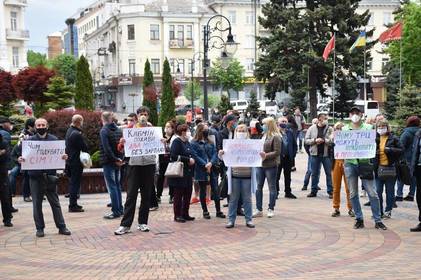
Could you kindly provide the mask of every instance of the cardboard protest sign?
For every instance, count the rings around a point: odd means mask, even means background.
[[[41,170],[64,169],[65,167],[65,160],[62,158],[65,153],[65,141],[61,140],[51,141],[41,141],[23,140],[22,143],[22,157],[24,161],[21,166],[22,170]]]
[[[144,128],[139,128],[123,129],[123,136],[125,140],[125,157],[141,156],[150,155],[165,154],[165,147],[161,140],[163,138],[162,133],[162,127],[142,127]]]
[[[223,159],[225,165],[232,167],[262,167],[262,159],[259,153],[263,151],[264,140],[260,139],[223,139],[223,148],[224,152]]]
[[[376,132],[373,130],[350,130],[346,131],[335,131],[334,138],[335,147],[334,148],[334,155],[335,159],[370,159],[375,157],[376,149]]]

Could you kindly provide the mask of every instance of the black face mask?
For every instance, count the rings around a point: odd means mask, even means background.
[[[209,135],[209,131],[208,130],[204,130],[203,133],[204,140],[205,139],[207,139]]]
[[[42,136],[46,134],[48,130],[47,128],[37,128],[36,131],[38,134]]]

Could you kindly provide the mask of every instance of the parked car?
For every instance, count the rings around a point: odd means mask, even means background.
[[[249,104],[250,103],[246,100],[233,100],[235,101],[230,101],[231,106],[232,104],[233,109],[239,111],[239,112],[243,112],[246,111],[247,108]]]

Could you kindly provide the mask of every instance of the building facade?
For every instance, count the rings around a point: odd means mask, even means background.
[[[26,51],[27,53],[26,43],[29,39],[29,32],[25,27],[25,22],[24,18],[25,8],[27,5],[27,0],[4,0],[0,2],[0,69],[14,73],[16,73],[21,69],[27,66]]]

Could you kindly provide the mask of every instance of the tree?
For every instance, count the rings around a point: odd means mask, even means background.
[[[400,83],[399,85],[400,80],[399,76],[400,74],[399,63],[397,66],[394,60],[390,60],[383,68],[383,73],[386,74],[385,89],[386,87],[386,101],[384,104],[384,108],[387,119],[395,119],[396,110],[398,109],[399,105],[399,95]]]
[[[150,110],[149,120],[153,125],[157,125],[158,121],[157,104],[157,93],[156,88],[154,83],[153,74],[151,70],[150,69],[150,64],[148,58],[145,63],[144,70],[143,93],[143,101],[142,105],[148,107]]]
[[[250,100],[247,108],[246,111],[251,113],[252,115],[256,114],[259,110],[260,105],[257,99],[256,93],[253,89],[250,94]]]
[[[78,109],[83,109],[92,111],[94,108],[93,82],[91,74],[89,70],[89,66],[88,62],[84,56],[81,56],[76,65],[75,93],[75,107]]]
[[[203,92],[200,84],[197,80],[193,80],[193,82],[191,81],[188,82],[184,90],[184,95],[191,103],[192,99],[192,91],[193,93],[194,101],[200,100],[202,98],[203,94]],[[210,104],[209,107],[211,107]]]
[[[27,54],[27,58],[28,66],[31,67],[43,66],[47,67],[48,63],[48,61],[46,55],[47,54],[42,54],[37,52],[31,51],[33,50],[28,50]]]
[[[221,59],[217,59],[213,64],[213,66],[210,70],[209,76],[216,84],[220,84],[224,90],[228,91],[231,89],[237,91],[241,90],[243,87],[244,72],[244,68],[241,64],[237,59],[232,59],[229,63],[227,68],[223,67]]]
[[[54,58],[51,62],[51,64],[56,73],[63,77],[68,85],[72,85],[75,83],[76,73],[76,65],[77,61],[74,56],[66,54],[62,54]]]
[[[69,107],[73,104],[73,100],[74,94],[72,86],[66,84],[66,82],[64,78],[60,76],[57,76],[52,78],[51,77],[47,91],[43,93],[47,100],[46,107],[50,109],[59,110]]]
[[[410,116],[414,115],[419,116],[421,115],[421,88],[414,86],[407,86],[403,89],[402,89],[399,107],[396,112],[396,119],[400,121],[403,124],[406,119]]]
[[[218,107],[221,101],[220,97],[216,95],[208,95],[208,104],[209,108],[214,108]],[[204,105],[204,97],[203,94],[200,98],[199,103],[202,108]]]
[[[168,121],[176,117],[175,108],[175,101],[172,88],[172,78],[170,72],[170,67],[169,63],[167,59],[165,59],[163,67],[162,86],[161,109],[159,120],[159,126],[164,127],[167,121]]]
[[[336,75],[338,79],[335,86],[338,93],[347,92],[344,98],[355,95],[348,90],[356,88],[357,76],[363,76],[363,66],[364,50],[359,48],[350,53],[349,49],[360,33],[367,25],[370,16],[368,10],[359,16],[356,11],[360,0],[322,0],[318,1],[312,0],[301,1],[297,0],[272,0],[263,6],[262,11],[263,17],[259,17],[259,22],[268,32],[270,36],[258,38],[259,47],[263,53],[256,64],[255,76],[267,83],[266,87],[267,95],[272,100],[278,91],[288,92],[292,97],[292,103],[303,103],[305,96],[309,91],[310,103],[310,113],[313,118],[317,111],[317,92],[325,94],[325,86],[331,84],[333,63],[331,58],[325,63],[322,57],[323,50],[334,32],[336,36]],[[375,42],[371,42],[365,47],[367,54],[367,61],[370,61],[369,50]],[[373,30],[368,29],[366,33],[368,37],[372,36]],[[342,99],[342,94],[337,96]],[[348,100],[342,100],[343,104]]]
[[[219,111],[223,116],[226,115],[226,114],[228,110],[232,110],[233,108],[227,95],[223,94],[221,96],[221,100],[218,106]]]
[[[10,72],[2,71],[0,69],[0,114],[3,115],[7,115],[5,116],[11,115],[11,114],[13,110],[13,103],[17,98],[17,97],[12,85],[13,76]]]

